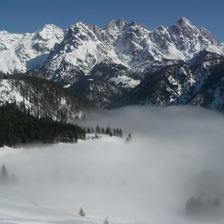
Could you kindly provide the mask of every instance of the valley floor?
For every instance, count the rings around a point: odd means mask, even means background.
[[[223,114],[199,108],[183,107],[157,108],[139,107],[131,107],[108,112],[104,115],[93,115],[86,120],[83,126],[108,126],[123,128],[124,138],[105,136],[92,140],[90,134],[88,140],[79,140],[77,144],[65,143],[44,146],[32,145],[16,149],[6,147],[0,150],[0,170],[5,165],[8,176],[14,180],[7,184],[0,184],[0,224],[103,224],[107,216],[109,224],[197,224],[202,223],[223,224],[224,199],[223,150],[223,139],[224,125]],[[221,203],[221,207],[209,215],[196,220],[186,214],[185,210],[186,204],[192,196],[202,196],[207,201],[218,198]],[[130,131],[132,135],[132,140],[126,144],[125,137]],[[80,206],[86,212],[86,217],[79,217]]]

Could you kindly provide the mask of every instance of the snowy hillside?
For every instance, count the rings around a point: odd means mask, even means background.
[[[28,112],[37,117],[49,117],[55,120],[59,120],[66,121],[70,119],[74,119],[81,118],[84,114],[84,110],[79,101],[76,97],[69,94],[64,91],[55,85],[41,80],[35,79],[24,78],[22,79],[0,79],[0,105],[10,104],[15,103],[23,112]]]
[[[1,201],[0,202],[0,224],[28,224],[34,223],[43,224],[55,223],[60,224],[104,224],[104,218],[86,217],[81,217],[75,214],[71,211],[65,212],[55,209],[50,208],[42,207],[32,202],[27,202],[22,200],[5,198],[0,196]],[[110,222],[116,224],[133,224],[130,222]]]
[[[0,223],[15,224],[36,223],[41,224],[53,223],[68,224],[74,223],[75,224],[102,224],[104,220],[98,220],[91,218],[84,218],[73,215],[75,214],[69,213],[64,213],[56,210],[38,206],[31,202],[25,202],[21,200],[6,199],[3,197],[1,197],[0,208]]]

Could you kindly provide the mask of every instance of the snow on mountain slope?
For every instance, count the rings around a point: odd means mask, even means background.
[[[193,59],[186,63],[182,61],[172,65],[166,66],[153,73],[149,73],[145,74],[146,78],[142,80],[140,84],[127,94],[122,96],[117,102],[113,102],[110,106],[122,106],[130,104],[138,104],[167,105],[192,104],[219,109],[223,111],[224,105],[223,79],[224,75],[224,57],[217,54],[206,51],[202,51],[194,56]]]
[[[131,78],[124,75],[122,76],[114,77],[110,79],[110,81],[115,82],[116,85],[122,84],[123,85],[126,87],[133,88],[140,84],[140,80],[135,80]]]
[[[49,59],[46,64],[45,69],[50,75],[49,79],[50,78],[54,77],[54,79],[62,79],[65,77],[69,76],[71,72],[82,72],[86,74],[90,73],[92,68],[97,64],[103,61],[110,63],[122,64],[122,62],[117,56],[110,42],[112,40],[106,36],[109,35],[103,32],[101,28],[94,26],[89,26],[83,23],[79,22],[71,26],[66,33],[65,37],[61,43],[57,45],[50,55]],[[101,39],[108,38],[108,42],[109,43],[104,43]]]
[[[46,25],[39,31],[34,33],[18,34],[11,34],[5,31],[0,31],[0,71],[5,73],[24,72],[33,68],[38,67],[44,63],[44,70],[47,74],[47,78],[60,81],[66,79],[71,83],[75,81],[77,74],[90,74],[95,65],[101,63],[116,64],[120,64],[135,72],[140,73],[166,65],[171,60],[190,60],[194,55],[202,50],[207,50],[219,54],[224,54],[224,49],[223,45],[216,41],[206,29],[195,26],[186,18],[182,18],[173,25],[167,28],[160,26],[153,30],[147,28],[134,22],[129,22],[123,19],[113,20],[102,28],[94,25],[90,25],[79,22],[71,25],[65,33],[59,28],[53,25]]]
[[[17,34],[8,33],[7,31],[0,31],[0,71],[4,73],[24,72],[30,69],[40,65],[46,60],[47,56],[56,43],[58,43],[62,40],[64,35],[64,31],[57,26],[50,24],[46,24],[42,29],[38,31],[33,33]]]
[[[13,88],[13,85],[10,80],[9,80],[4,79],[0,81],[0,97],[1,95],[0,101],[0,105],[2,105],[6,103],[15,103],[20,104],[24,103],[26,108],[29,109],[31,106],[30,102],[22,96],[22,94],[15,88]]]
[[[209,51],[213,53],[222,54],[224,53],[221,44],[216,40],[214,38],[211,33],[209,33],[206,29],[193,25],[189,20],[185,18],[181,18],[181,19],[177,21],[174,25],[169,27],[168,29],[171,39],[176,46],[176,48],[182,52],[187,59],[192,58],[192,56],[197,52],[201,52],[199,51],[205,50]]]
[[[107,63],[122,64],[134,72],[141,73],[163,65],[167,65],[168,61],[178,60],[182,60],[186,61],[190,59],[197,53],[203,50],[207,50],[219,54],[224,54],[223,47],[219,42],[215,40],[207,30],[193,25],[187,18],[182,18],[173,25],[167,28],[161,26],[153,30],[150,30],[133,22],[129,22],[123,19],[112,21],[106,26],[102,28],[95,26],[82,23],[77,23],[71,26],[66,33],[65,37],[61,43],[55,47],[46,63],[44,67],[48,73],[50,78],[57,80],[62,80],[67,76],[77,76],[77,73],[82,73],[86,75],[90,74],[95,65],[102,62]]]
[[[95,65],[91,72],[91,74],[87,76],[83,75],[80,75],[73,85],[69,87],[71,91],[79,96],[83,100],[90,105],[98,106],[103,107],[107,106],[110,103],[123,95],[129,92],[129,91],[140,83],[140,78],[133,73],[123,65],[102,63],[98,63],[100,64]]]

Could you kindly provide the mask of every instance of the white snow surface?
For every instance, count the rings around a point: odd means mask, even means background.
[[[136,80],[124,75],[118,75],[118,77],[112,77],[110,80],[110,81],[115,82],[116,85],[123,84],[121,85],[127,88],[134,88],[138,85],[140,84],[140,80]]]
[[[0,31],[0,71],[6,74],[9,73],[11,74],[15,72],[24,72],[30,69],[34,67],[39,66],[44,62],[40,60],[40,56],[44,56],[46,61],[46,55],[50,53],[55,44],[61,42],[63,38],[64,34],[63,30],[56,26],[51,24],[47,24],[41,29],[33,33],[17,34],[10,33],[6,31]],[[32,61],[32,67],[30,68],[28,66],[30,61]],[[35,63],[35,58],[37,60]]]
[[[5,79],[1,79],[3,80],[0,80],[0,105],[3,105],[7,103],[15,103],[19,104],[24,103],[27,109],[31,108],[31,105],[29,101],[23,97],[19,91],[18,91],[16,87],[13,88],[11,83],[10,80]]]

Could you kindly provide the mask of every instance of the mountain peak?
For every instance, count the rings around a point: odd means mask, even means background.
[[[118,18],[120,19],[116,20],[116,23],[122,25],[126,24],[128,22],[123,18]]]
[[[120,18],[116,20],[115,19],[111,20],[107,25],[107,27],[117,27],[121,28],[125,26],[128,22],[123,18]]]
[[[48,29],[61,29],[59,27],[53,24],[45,24],[42,28],[41,30]]]
[[[176,23],[176,25],[178,25],[182,27],[191,26],[192,26],[192,25],[191,21],[184,17],[181,17]]]
[[[53,24],[47,24],[45,25],[37,32],[40,37],[44,39],[47,39],[52,38],[56,36],[58,39],[62,39],[63,35],[64,35],[64,31],[59,27]]]
[[[87,29],[88,31],[91,26],[92,25],[89,25],[83,22],[77,22],[73,24],[71,25],[70,25],[68,30],[70,30],[70,32],[76,32],[74,33],[81,32],[85,32]]]

